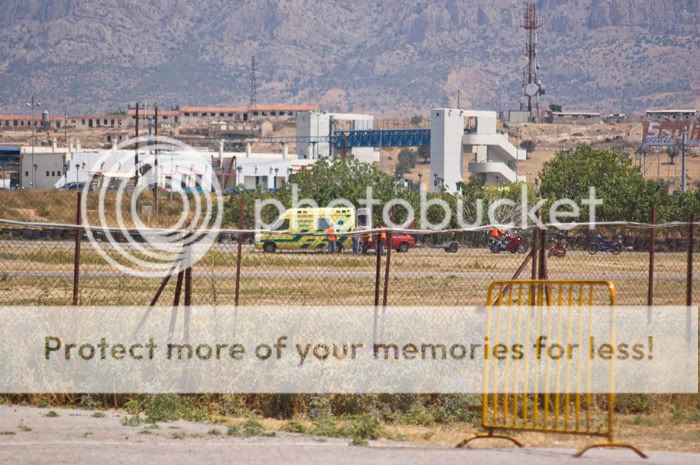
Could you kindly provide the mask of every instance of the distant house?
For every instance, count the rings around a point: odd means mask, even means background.
[[[696,110],[686,109],[668,109],[666,110],[647,110],[645,114],[646,121],[689,121],[697,119],[698,114]]]
[[[318,111],[318,106],[314,105],[255,105],[247,107],[221,106],[182,106],[179,111],[180,122],[185,125],[194,125],[207,124],[214,121],[239,122],[245,122],[258,120],[273,121],[295,120],[298,112]]]
[[[162,126],[172,127],[177,126],[180,122],[180,110],[158,110],[158,127],[164,127]],[[155,118],[155,109],[139,109],[139,115],[140,127],[145,128],[144,121],[153,121]],[[128,109],[129,122],[129,126],[135,126],[136,120],[136,109]]]
[[[592,112],[577,111],[557,112],[547,111],[546,121],[550,123],[574,123],[578,124],[583,123],[597,123],[601,122],[601,117],[600,113]]]
[[[30,129],[34,128],[46,130],[49,129],[62,129],[64,118],[61,116],[50,116],[46,113],[41,115],[0,115],[0,130],[15,130]]]

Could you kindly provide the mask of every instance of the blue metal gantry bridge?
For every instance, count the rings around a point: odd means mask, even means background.
[[[430,146],[430,129],[422,129],[415,128],[411,129],[378,129],[356,130],[339,130],[334,132],[333,140],[333,144],[336,149],[348,149],[356,147],[373,147],[377,148],[388,147],[405,147],[426,146]]]

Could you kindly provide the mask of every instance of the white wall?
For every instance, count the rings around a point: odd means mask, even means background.
[[[296,116],[296,134],[298,139],[300,139],[297,143],[297,155],[299,159],[315,159],[330,156],[330,148],[328,142],[320,142],[312,143],[309,141],[321,137],[328,137],[330,133],[330,114],[326,113],[312,112],[298,112]]]
[[[35,153],[33,157],[31,153],[22,153],[20,163],[20,180],[22,188],[29,188],[52,189],[64,174],[65,166],[66,153]],[[32,166],[36,164],[36,169]]]
[[[297,154],[299,159],[317,159],[330,156],[331,148],[329,142],[309,142],[309,139],[329,138],[331,134],[331,121],[352,121],[352,130],[373,129],[374,116],[365,114],[343,113],[298,112],[296,122],[296,134],[298,139],[297,146]],[[379,161],[379,152],[371,147],[358,147],[350,150],[350,154],[357,160],[370,163]],[[341,155],[336,152],[336,156]]]
[[[435,175],[444,179],[444,185],[449,192],[456,192],[456,183],[463,180],[462,138],[464,131],[464,112],[456,109],[439,108],[431,111],[431,166],[430,179],[426,180],[431,192],[440,192],[440,186],[434,185]]]

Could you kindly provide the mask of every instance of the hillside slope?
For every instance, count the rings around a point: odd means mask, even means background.
[[[112,109],[138,99],[164,104],[211,103],[248,103],[251,55],[256,54],[259,102],[313,102],[334,110],[362,110],[387,113],[423,111],[438,105],[455,104],[457,88],[461,89],[463,106],[505,109],[517,106],[523,57],[523,32],[519,27],[524,5],[523,0],[357,0],[350,2],[303,0],[199,0],[119,0],[93,3],[86,0],[2,0],[0,22],[6,39],[0,42],[0,111],[22,111],[33,90],[53,113]],[[546,101],[560,103],[566,108],[631,111],[654,107],[700,106],[700,0],[539,0],[538,8],[546,23],[538,38],[542,80],[547,88]]]

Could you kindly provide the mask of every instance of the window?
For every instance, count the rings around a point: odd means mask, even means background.
[[[190,113],[189,112],[185,112],[184,115],[186,116],[190,116]]]
[[[47,169],[46,173],[46,177],[49,177],[49,172]]]
[[[367,214],[358,214],[357,219],[357,226],[360,227],[364,227],[368,225],[368,218]]]
[[[322,231],[323,231],[327,230],[330,226],[330,224],[326,218],[319,218],[318,221],[318,226],[317,230]]]
[[[275,231],[282,231],[289,230],[289,227],[290,223],[289,219],[283,219],[280,223],[273,226],[272,230]]]
[[[25,171],[25,177],[28,177],[29,176],[29,172],[27,171]]]

